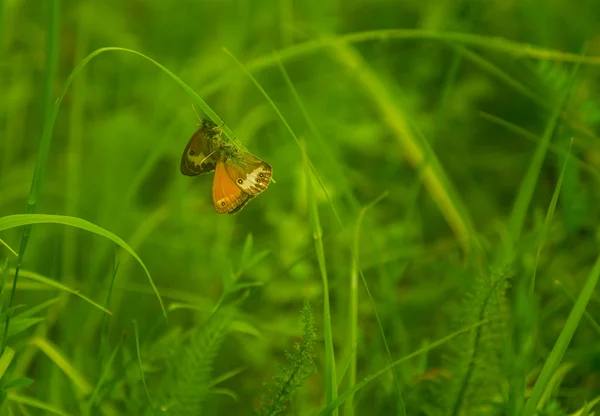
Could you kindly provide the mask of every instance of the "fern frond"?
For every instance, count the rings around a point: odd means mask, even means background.
[[[440,381],[436,390],[437,401],[444,415],[465,415],[490,414],[490,409],[500,392],[502,379],[501,372],[501,356],[502,340],[505,332],[503,320],[497,318],[504,315],[507,280],[510,276],[508,269],[501,269],[489,276],[477,278],[473,289],[466,297],[458,313],[458,325],[463,325],[491,318],[491,321],[469,334],[457,339],[450,347],[450,353],[446,359],[447,367],[452,375],[448,380]]]
[[[314,372],[314,347],[316,339],[316,332],[311,307],[309,302],[305,301],[303,309],[303,334],[301,342],[295,344],[293,353],[286,351],[285,355],[290,365],[281,367],[282,374],[275,377],[273,381],[268,385],[268,395],[263,398],[264,403],[257,414],[272,416],[281,415],[286,409],[286,404],[291,398],[295,390],[299,388],[304,380]]]
[[[191,332],[186,343],[174,349],[167,363],[167,373],[163,380],[161,409],[168,415],[197,415],[201,414],[202,405],[208,395],[211,384],[211,375],[214,361],[224,338],[228,331],[233,313],[228,309],[222,309],[216,313],[201,327]]]

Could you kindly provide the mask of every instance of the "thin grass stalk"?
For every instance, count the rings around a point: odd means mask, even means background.
[[[509,234],[513,243],[519,240],[525,221],[542,168],[551,140],[558,125],[560,115],[567,102],[572,90],[574,79],[579,66],[576,64],[571,75],[570,84],[564,91],[559,98],[553,110],[542,137],[536,148],[534,155],[530,163],[525,176],[522,181],[510,215],[508,226]]]
[[[511,244],[508,252],[498,261],[511,263],[515,256],[515,244],[520,240],[526,217],[529,211],[541,172],[544,161],[559,121],[559,117],[568,102],[579,65],[575,65],[570,75],[569,83],[560,94],[553,111],[544,131],[542,138],[538,143],[528,169],[521,182],[508,223],[508,233]],[[523,408],[527,370],[527,363],[531,360],[530,340],[533,336],[534,325],[530,319],[517,319],[513,331],[513,337],[519,341],[515,343],[515,347],[509,347],[509,381],[508,402],[509,414],[521,414]],[[535,297],[534,289],[535,285],[535,273],[531,277],[518,280],[516,284],[515,297],[516,316],[529,316],[534,311]],[[553,197],[558,197],[556,188]]]
[[[328,201],[335,218],[342,229],[345,229],[344,225],[339,214],[332,201],[316,169],[305,151],[304,146],[297,137],[287,121],[279,109],[264,89],[252,75],[228,50],[224,48],[225,52],[236,62],[241,69],[252,81],[261,92],[265,98],[271,105],[294,140],[299,146],[306,165],[309,167],[313,176],[320,186]],[[391,353],[375,303],[361,268],[350,244],[349,249],[354,262],[357,263],[357,268],[375,315],[380,333],[384,344],[389,362],[392,363]],[[399,380],[394,367],[389,367],[393,373],[395,383],[398,391],[399,401],[402,413],[404,415],[404,407]]]
[[[277,51],[278,58],[272,55],[267,55],[254,59],[245,65],[248,70],[256,71],[268,68],[276,64],[277,58],[285,61],[299,58],[319,52],[323,49],[330,47],[332,43],[339,42],[354,44],[375,41],[404,40],[434,40],[478,47],[488,50],[504,53],[519,58],[528,57],[532,59],[566,62],[577,62],[590,65],[600,66],[600,56],[582,56],[577,54],[548,49],[525,43],[514,42],[498,36],[491,37],[470,33],[417,29],[384,29],[378,30],[357,32],[336,36],[331,36],[301,43]],[[226,73],[212,83],[206,85],[201,91],[201,96],[210,95],[229,84],[230,80],[236,77],[236,72],[233,70]]]
[[[314,122],[298,92],[290,78],[288,73],[280,60],[276,60],[281,73],[291,93],[307,124],[312,135],[317,141],[323,151],[322,153],[326,158],[329,166],[333,168],[335,171],[337,179],[341,183],[343,190],[352,206],[357,210],[360,206],[358,200],[352,191],[352,187],[343,168],[336,158]]]
[[[551,380],[560,364],[578,326],[597,285],[600,275],[600,257],[599,255],[591,271],[586,280],[585,284],[578,297],[548,357],[545,361],[540,374],[534,385],[530,396],[525,405],[523,412],[523,416],[535,415],[538,403],[546,392]]]
[[[480,117],[486,120],[496,124],[506,129],[511,132],[521,136],[526,139],[531,141],[537,143],[541,140],[539,136],[515,124],[488,113],[484,112],[480,112]],[[574,154],[571,154],[570,157],[577,166],[588,173],[600,184],[600,170],[597,169],[592,165]],[[559,156],[566,157],[568,151],[562,147],[550,142],[548,150],[554,154]]]
[[[349,361],[348,390],[356,385],[357,375],[358,341],[358,293],[359,271],[359,266],[357,261],[353,261],[351,269],[349,291],[348,324],[350,354]],[[388,195],[386,191],[374,201],[361,209],[355,227],[354,239],[353,243],[355,256],[359,257],[360,232],[364,217],[367,211]],[[344,416],[352,416],[354,413],[353,394],[351,394],[344,404]]]
[[[152,403],[151,397],[148,389],[144,373],[142,360],[141,355],[139,337],[139,331],[137,321],[133,321],[134,328],[134,332],[136,349],[136,353],[142,382],[146,396],[147,401],[153,415],[155,414],[154,406]]]
[[[556,186],[549,206],[543,226],[542,232],[539,239],[538,247],[536,253],[534,269],[530,282],[529,292],[529,296],[533,297],[535,289],[536,276],[541,252],[550,230],[551,225],[564,179],[570,156],[573,141],[571,140],[568,153],[566,157]]]
[[[354,75],[373,101],[378,107],[384,120],[394,132],[397,139],[407,159],[413,167],[417,168],[427,161],[424,171],[423,181],[429,193],[455,235],[458,242],[467,254],[472,250],[472,241],[479,248],[475,239],[473,227],[467,211],[433,151],[427,142],[420,140],[413,134],[408,117],[397,105],[387,86],[382,82],[358,53],[347,44],[340,42],[336,42],[331,45],[334,54],[342,64],[354,71]]]
[[[3,126],[1,116],[0,118],[0,133],[5,138],[1,142],[2,146],[0,146],[0,178],[4,177],[4,170],[8,168],[8,141],[6,138],[6,131],[2,131]],[[0,0],[0,62],[4,62],[3,58],[4,54],[4,15],[5,0]],[[1,69],[0,71],[0,91],[5,91],[4,83],[5,75]],[[2,191],[3,185],[0,181],[0,201],[2,201]],[[1,240],[0,241],[0,245],[6,245]]]
[[[65,211],[66,215],[78,216],[81,197],[81,186],[83,143],[84,131],[83,122],[84,98],[86,94],[86,76],[83,72],[78,79],[73,81],[73,87],[71,93],[71,101],[69,111],[69,126],[67,138],[67,144],[68,148],[66,168],[67,168],[66,183]],[[62,266],[64,267],[64,276],[67,286],[74,281],[75,275],[76,241],[75,230],[65,229]],[[73,58],[74,66],[83,58],[88,42],[87,21],[87,13],[80,13],[76,24],[75,49]]]
[[[357,374],[358,342],[358,283],[359,279],[357,262],[353,261],[351,267],[349,290],[348,309],[348,342],[350,351],[348,375],[348,388],[352,388],[356,384]],[[359,251],[360,227],[366,210],[362,209],[356,222],[354,240],[354,252],[357,257]],[[348,398],[344,404],[344,410],[343,414],[346,416],[354,416],[354,396],[352,393]]]
[[[331,315],[329,293],[329,284],[322,237],[322,231],[316,199],[312,176],[306,162],[306,156],[304,156],[306,171],[308,188],[307,188],[315,249],[322,281],[323,289],[323,319],[325,350],[325,373],[326,395],[326,403],[330,403],[337,398],[337,381],[335,356],[331,320]],[[338,415],[337,408],[333,413],[334,416]]]
[[[331,415],[333,411],[347,400],[350,395],[352,395],[379,377],[392,369],[393,367],[426,353],[446,343],[459,336],[476,329],[490,322],[490,318],[463,328],[447,336],[429,344],[389,364],[380,370],[366,377],[360,382],[340,395],[334,402],[328,404],[320,410],[317,416],[326,416]]]
[[[44,125],[42,137],[40,143],[39,150],[27,203],[26,214],[31,214],[35,212],[37,206],[41,184],[43,180],[46,164],[50,148],[52,136],[51,132],[54,122],[54,115],[52,110],[54,98],[53,90],[56,82],[58,67],[59,52],[60,6],[60,0],[52,0],[50,6],[52,11],[49,13],[47,51],[47,66],[44,87]],[[9,309],[13,304],[19,273],[28,244],[31,232],[32,224],[24,226],[22,231],[17,263],[9,302]],[[0,355],[3,353],[6,346],[6,340],[10,323],[10,315],[6,320]]]

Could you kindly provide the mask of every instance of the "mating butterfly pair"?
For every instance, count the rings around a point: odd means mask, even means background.
[[[205,119],[189,141],[182,156],[180,168],[183,175],[192,176],[215,171],[213,183],[213,203],[218,214],[234,214],[240,211],[252,198],[265,190],[270,182],[272,171],[271,166],[247,152],[242,151],[233,145],[225,142],[221,138],[221,129],[210,120]]]

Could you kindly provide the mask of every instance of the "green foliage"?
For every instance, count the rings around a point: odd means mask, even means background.
[[[580,415],[598,413],[600,384],[600,304],[598,297],[600,232],[600,109],[598,20],[600,4],[597,0],[506,1],[281,0],[97,2],[86,0],[0,1],[0,415],[60,415],[245,414],[342,415]],[[180,173],[181,153],[199,123],[194,110],[223,128],[223,138],[271,164],[274,182],[236,215],[216,215],[211,197],[212,173],[191,178]],[[273,379],[274,367],[291,339],[301,339],[265,392],[262,382]],[[313,305],[315,328],[305,306],[303,332],[296,313],[305,300]]]
[[[287,404],[292,398],[296,390],[300,388],[305,380],[314,372],[315,368],[314,361],[315,351],[315,347],[317,335],[311,307],[309,302],[305,301],[302,311],[303,333],[301,341],[295,344],[293,352],[286,351],[285,354],[288,364],[281,366],[280,370],[282,374],[274,377],[273,381],[267,383],[268,389],[268,394],[263,397],[263,403],[257,413],[261,415],[270,416],[283,415],[287,408]]]
[[[508,267],[498,268],[488,275],[477,276],[470,291],[465,295],[459,307],[451,312],[458,328],[481,321],[487,322],[470,333],[458,338],[449,345],[447,363],[444,367],[449,372],[449,378],[436,383],[434,395],[442,415],[475,415],[492,414],[501,395],[503,382],[503,369],[502,354],[505,332],[506,306],[505,291],[512,272]]]
[[[202,406],[210,392],[211,377],[215,359],[223,341],[228,332],[233,315],[233,311],[225,307],[209,317],[202,325],[186,334],[179,345],[173,345],[165,363],[166,369],[159,392],[159,408],[163,414],[176,415],[195,415],[202,414]]]

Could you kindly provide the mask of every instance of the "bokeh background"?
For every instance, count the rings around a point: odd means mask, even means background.
[[[315,318],[314,373],[294,386],[285,414],[314,415],[327,404],[332,384],[339,385],[338,394],[413,351],[424,350],[359,389],[339,410],[340,414],[473,415],[574,414],[600,398],[600,303],[593,284],[597,278],[600,157],[598,71],[600,6],[596,1],[360,0],[102,1],[0,0],[0,221],[25,213],[34,171],[44,166],[34,212],[82,218],[122,238],[145,263],[168,309],[168,324],[141,265],[108,238],[66,225],[34,225],[11,304],[11,291],[23,227],[1,230],[0,258],[4,272],[2,326],[15,305],[7,345],[15,356],[2,355],[2,411],[6,414],[153,414],[185,414],[251,414],[269,394],[267,383],[291,365],[284,355],[303,337],[302,307],[309,300]],[[271,164],[276,182],[234,216],[215,214],[211,198],[212,174],[189,178],[179,172],[180,155],[199,122],[191,104],[204,117],[202,104],[164,71],[139,55],[115,49],[98,54],[76,73],[51,125],[55,102],[73,70],[92,52],[104,47],[124,47],[150,57],[168,69],[210,107],[250,152]],[[490,321],[429,350],[427,345],[483,320]],[[336,374],[332,376],[327,346],[334,350]],[[111,310],[110,316],[67,288]],[[46,164],[39,152],[51,137]],[[576,304],[579,318],[567,319]],[[329,301],[331,316],[322,312]]]

